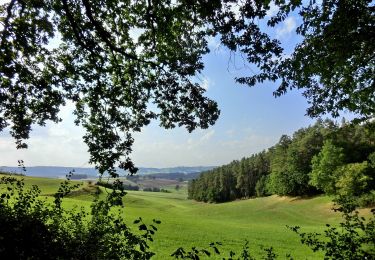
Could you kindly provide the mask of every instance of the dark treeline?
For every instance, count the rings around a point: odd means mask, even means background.
[[[368,122],[360,125],[348,123],[344,119],[340,125],[330,120],[318,120],[315,124],[306,128],[301,128],[291,136],[283,135],[277,144],[267,150],[203,173],[196,179],[189,182],[188,195],[190,199],[208,202],[222,202],[242,198],[267,196],[273,194],[295,196],[311,195],[323,193],[331,195],[340,194],[358,197],[362,204],[369,204],[374,203],[375,193],[375,122]]]
[[[199,176],[201,172],[196,172],[186,173],[177,172],[173,173],[156,173],[144,175],[144,178],[165,179],[182,181],[187,180],[191,180],[195,178],[199,177]]]
[[[90,178],[89,177],[87,174],[74,174],[70,176],[70,179],[74,180],[78,180]]]
[[[170,193],[170,191],[162,188],[154,187],[147,187],[142,189],[144,190],[142,191],[151,192],[159,192]]]
[[[113,189],[114,187],[113,183],[109,182],[99,181],[96,183],[96,185],[101,186],[107,188]],[[139,186],[137,185],[124,184],[122,185],[125,190],[133,190],[137,191],[139,190]]]

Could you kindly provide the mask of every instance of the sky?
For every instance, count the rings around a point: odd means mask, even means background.
[[[199,78],[202,84],[207,90],[206,95],[217,102],[221,111],[220,116],[215,125],[205,130],[199,129],[190,134],[183,128],[168,130],[159,127],[157,122],[152,123],[134,135],[135,141],[131,157],[138,167],[209,166],[218,166],[246,157],[268,148],[277,142],[282,134],[290,135],[300,128],[313,124],[316,120],[305,116],[308,105],[306,100],[299,91],[290,91],[285,95],[275,99],[272,93],[277,87],[277,83],[267,82],[251,88],[246,86],[235,83],[234,76],[251,74],[251,69],[244,68],[240,57],[231,55],[225,48],[219,45],[217,39],[213,38],[208,42],[211,52],[204,57],[205,68]],[[23,159],[25,166],[54,166],[89,167],[87,148],[82,139],[84,132],[82,128],[74,125],[72,112],[73,106],[68,103],[61,111],[60,115],[63,120],[60,124],[49,123],[44,127],[34,126],[28,141],[28,149],[17,150],[14,140],[9,134],[7,130],[0,132],[0,166],[16,166],[18,160]],[[275,37],[283,41],[286,50],[290,50],[298,40],[294,32],[299,20],[293,16],[287,19],[272,31]]]

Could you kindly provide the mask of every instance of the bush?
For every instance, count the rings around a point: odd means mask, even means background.
[[[108,182],[98,181],[96,184],[96,185],[111,189],[115,189],[115,185],[112,183]],[[137,191],[139,190],[139,186],[138,185],[122,184],[122,188],[125,190],[133,190]]]
[[[358,205],[361,207],[375,207],[375,190],[373,190],[368,193],[364,194],[358,198]]]
[[[125,185],[124,183],[123,187],[125,190],[129,190],[138,191],[139,190],[139,186],[135,185]]]
[[[2,177],[0,181],[0,254],[3,259],[148,259],[155,254],[149,251],[148,243],[157,229],[153,224],[150,229],[139,219],[135,221],[141,233],[135,235],[125,223],[119,212],[115,213],[123,194],[117,190],[109,194],[105,200],[95,200],[91,207],[91,213],[81,209],[66,210],[61,206],[62,200],[70,191],[78,187],[77,185],[72,185],[67,181],[63,182],[54,197],[53,203],[39,197],[41,191],[37,186],[33,186],[29,189],[25,189],[23,181],[12,177]],[[159,221],[154,220],[158,225]]]
[[[3,259],[149,259],[155,254],[149,250],[149,241],[153,241],[153,236],[158,229],[152,224],[149,229],[140,218],[134,221],[140,232],[134,234],[121,218],[119,205],[123,194],[122,190],[114,189],[103,201],[96,198],[91,207],[91,213],[81,209],[66,210],[61,205],[63,198],[80,185],[72,185],[67,181],[63,182],[55,195],[53,203],[40,198],[40,190],[37,186],[33,186],[29,189],[25,189],[23,181],[12,177],[7,176],[0,178],[0,254]],[[344,221],[340,225],[340,229],[329,225],[323,234],[301,232],[299,227],[289,228],[300,236],[302,243],[308,245],[314,251],[323,251],[326,259],[375,259],[375,218],[373,217],[367,220],[359,216],[352,199],[342,197],[337,200],[339,206],[336,210],[342,213]],[[210,244],[208,248],[201,249],[194,247],[189,251],[179,248],[170,256],[175,258],[186,259],[200,259],[200,257],[215,256],[220,253],[218,248],[222,243],[215,242]],[[250,253],[247,241],[239,255],[230,250],[227,260],[238,259],[248,260],[253,258]],[[277,255],[272,248],[263,248],[264,254],[263,259],[276,259]],[[154,224],[159,224],[161,221],[153,220]],[[371,211],[375,215],[375,208]],[[115,182],[113,186],[121,183]]]
[[[113,188],[113,184],[108,182],[99,181],[95,183],[97,184],[96,185],[111,189]]]
[[[340,225],[340,228],[334,227],[327,224],[327,228],[323,234],[315,233],[310,233],[300,232],[300,227],[290,227],[290,229],[299,235],[302,243],[310,247],[314,252],[319,251],[324,252],[324,259],[348,259],[352,260],[375,259],[375,209],[371,210],[373,217],[367,220],[359,215],[358,211],[355,210],[357,203],[350,197],[342,197],[342,196],[335,200],[339,207],[333,210],[341,212],[344,220]]]
[[[337,175],[339,179],[336,183],[336,186],[339,194],[345,196],[359,196],[367,192],[369,184],[372,180],[368,173],[369,169],[367,160],[361,163],[355,163],[347,164],[341,167],[337,170],[338,174]]]
[[[147,187],[143,189],[143,191],[148,192],[165,192],[165,190],[163,189],[161,189],[157,187]]]
[[[202,248],[192,247],[190,251],[185,249],[181,247],[170,255],[176,259],[187,259],[198,260],[202,257],[213,257],[218,258],[218,255],[220,255],[219,247],[223,244],[220,242],[211,242],[207,248]],[[256,260],[251,254],[249,247],[249,243],[246,239],[242,249],[242,251],[238,254],[233,251],[229,251],[229,257],[222,257],[223,260]],[[261,246],[262,250],[263,250],[263,254],[261,259],[266,260],[272,260],[277,259],[277,255],[274,251],[273,247],[269,247],[269,248]],[[293,259],[288,254],[289,259]]]

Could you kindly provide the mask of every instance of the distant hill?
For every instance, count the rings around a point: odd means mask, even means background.
[[[97,171],[93,168],[78,168],[70,167],[48,166],[44,166],[26,167],[26,171],[24,172],[20,167],[16,167],[0,166],[0,171],[6,172],[10,172],[15,173],[24,174],[27,176],[39,177],[58,178],[64,178],[68,173],[74,169],[76,175],[84,175],[88,177],[96,177],[97,175]]]
[[[69,167],[51,166],[41,166],[27,167],[24,173],[21,168],[17,167],[0,166],[0,171],[7,172],[11,172],[15,173],[24,174],[27,176],[43,177],[54,178],[64,178],[70,171],[74,170],[75,175],[83,176],[87,176],[87,178],[94,178],[98,176],[98,171],[94,168]],[[160,168],[150,168],[140,167],[137,174],[141,175],[158,174],[178,174],[185,175],[194,173],[195,174],[215,168],[214,166],[198,166],[194,167],[182,167]],[[118,169],[120,175],[128,175],[125,171]]]
[[[180,166],[180,167],[160,168],[148,168],[140,167],[138,173],[141,174],[154,174],[173,173],[180,173],[184,174],[195,173],[199,173],[205,171],[210,170],[216,167],[217,166],[196,166],[190,167]]]
[[[190,180],[198,178],[201,173],[202,172],[191,172],[185,173],[177,172],[173,172],[171,173],[152,173],[147,175],[147,178],[163,179],[176,180]]]

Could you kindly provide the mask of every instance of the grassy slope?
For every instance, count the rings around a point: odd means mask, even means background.
[[[152,194],[141,192],[130,192],[125,200],[126,206],[125,213],[130,219],[142,216],[149,221],[153,218],[157,218],[162,221],[153,246],[158,255],[157,259],[165,259],[168,254],[178,247],[206,246],[213,241],[220,241],[224,244],[223,251],[234,250],[238,252],[246,239],[249,240],[252,251],[259,255],[261,245],[274,247],[279,255],[283,256],[290,251],[296,259],[315,259],[319,256],[312,255],[308,248],[301,246],[296,235],[287,229],[285,225],[298,225],[309,231],[321,231],[325,223],[336,223],[340,217],[330,211],[329,197],[319,197],[307,200],[296,200],[272,196],[272,197],[238,201],[220,204],[207,204],[185,200],[183,196],[171,194]]]
[[[149,224],[155,218],[163,221],[155,237],[155,242],[151,243],[152,250],[157,253],[155,259],[165,259],[176,249],[181,246],[188,249],[193,246],[206,247],[210,242],[217,241],[223,242],[222,251],[236,250],[238,253],[246,238],[250,243],[251,251],[258,255],[261,251],[261,245],[274,247],[282,260],[286,253],[290,252],[295,259],[320,259],[319,255],[312,254],[310,249],[300,244],[297,236],[284,226],[289,225],[299,225],[306,231],[323,231],[325,223],[337,223],[341,217],[331,211],[330,197],[318,197],[309,199],[282,198],[275,196],[247,200],[243,200],[220,204],[208,204],[186,200],[186,192],[182,190],[174,193],[156,193],[136,191],[130,191],[124,200],[125,204],[124,214],[130,223],[140,216]],[[50,194],[56,191],[60,180],[25,177],[26,184],[37,184],[42,190],[42,194]],[[93,196],[86,194],[81,194],[74,197],[66,198],[65,206],[70,207],[74,205],[88,207]]]

